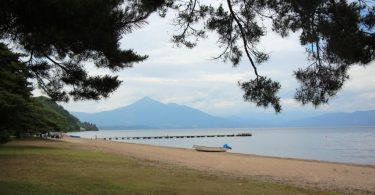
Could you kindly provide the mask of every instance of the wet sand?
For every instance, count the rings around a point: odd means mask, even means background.
[[[293,159],[229,153],[216,153],[198,152],[194,150],[136,144],[98,140],[84,139],[65,137],[64,141],[80,145],[80,147],[94,149],[100,151],[129,156],[144,160],[158,161],[172,165],[177,165],[209,172],[215,174],[229,174],[241,177],[251,177],[262,180],[285,183],[303,187],[336,190],[340,192],[359,194],[357,193],[375,194],[375,166],[370,166],[339,163]]]

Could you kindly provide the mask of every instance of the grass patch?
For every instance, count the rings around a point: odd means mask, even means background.
[[[248,178],[238,178],[233,176],[215,175],[179,167],[172,167],[161,163],[150,161],[142,161],[128,157],[87,150],[78,149],[75,145],[67,143],[42,140],[18,140],[6,145],[0,146],[0,194],[95,194],[329,194],[331,193],[293,187],[281,184],[264,182]]]

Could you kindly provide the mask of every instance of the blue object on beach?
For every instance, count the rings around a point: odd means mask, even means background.
[[[223,147],[224,148],[232,149],[228,144],[224,144]]]

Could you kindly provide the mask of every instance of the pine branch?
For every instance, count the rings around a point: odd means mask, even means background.
[[[253,68],[254,72],[257,77],[257,81],[259,77],[257,70],[257,69],[253,60],[250,55],[250,53],[248,49],[247,39],[246,38],[245,31],[239,19],[234,12],[233,9],[231,2],[231,0],[227,0],[227,3],[231,14],[233,18],[236,22],[239,28],[241,33],[241,37],[243,41],[245,52]]]

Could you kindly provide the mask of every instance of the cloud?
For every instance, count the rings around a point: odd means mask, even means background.
[[[349,71],[350,80],[344,84],[344,90],[350,91],[354,93],[356,92],[367,91],[375,91],[375,77],[373,76],[375,72],[375,62],[373,62],[368,65],[364,67],[365,66],[361,66],[355,65],[357,66],[352,66]]]
[[[209,60],[214,56],[221,52],[217,48],[213,47],[213,44],[208,44],[205,42],[203,42],[207,44],[201,44],[193,49],[183,48],[185,47],[177,48],[172,46],[171,43],[165,43],[162,47],[149,51],[148,54],[150,56],[149,63],[156,64],[171,64],[175,66],[182,65],[186,65],[199,63],[203,63]]]
[[[127,82],[138,82],[142,83],[142,82],[146,83],[161,84],[172,84],[180,81],[177,79],[166,78],[154,77],[134,76],[136,77],[125,77],[127,78],[120,77],[119,79],[123,80]]]
[[[281,99],[281,104],[285,107],[290,108],[288,109],[293,108],[298,108],[302,105],[299,102],[292,98],[287,98],[289,99]]]

